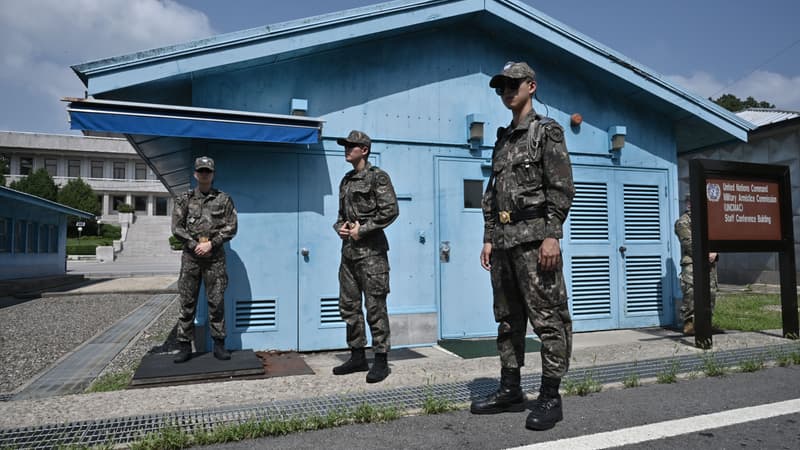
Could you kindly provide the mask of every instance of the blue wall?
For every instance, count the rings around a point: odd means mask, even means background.
[[[57,212],[9,198],[0,197],[0,237],[4,242],[0,247],[0,279],[10,279],[65,274],[66,265],[66,216]]]

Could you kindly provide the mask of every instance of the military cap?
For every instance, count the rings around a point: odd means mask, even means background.
[[[349,134],[347,138],[340,138],[336,140],[339,145],[346,146],[349,144],[353,144],[362,145],[367,147],[371,147],[371,140],[369,136],[365,133],[357,130],[352,130]]]
[[[528,79],[535,80],[535,73],[531,67],[525,62],[506,62],[501,73],[494,75],[490,81],[490,87],[495,88],[503,87],[507,78],[518,79]]]
[[[206,169],[213,171],[215,170],[215,164],[213,159],[206,156],[202,156],[195,159],[195,170]]]

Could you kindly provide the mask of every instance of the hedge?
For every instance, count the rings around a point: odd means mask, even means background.
[[[96,249],[97,245],[93,244],[80,244],[76,245],[66,245],[66,251],[68,255],[96,255]]]

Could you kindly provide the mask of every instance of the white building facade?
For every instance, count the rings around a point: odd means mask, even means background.
[[[116,209],[121,204],[130,204],[139,216],[167,216],[171,214],[173,202],[169,193],[152,171],[125,139],[109,137],[94,137],[1,131],[0,136],[0,154],[8,158],[9,168],[5,176],[7,185],[28,175],[41,168],[46,169],[58,186],[62,186],[72,179],[80,177],[92,187],[102,205],[101,213],[104,219],[116,219]]]

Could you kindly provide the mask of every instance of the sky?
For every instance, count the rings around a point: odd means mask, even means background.
[[[103,58],[180,43],[204,37],[379,3],[378,0],[142,0],[0,0],[0,130],[71,134],[62,97],[82,97],[85,88],[69,66]],[[757,2],[738,0],[673,0],[665,2],[634,0],[522,0],[527,4],[573,29],[647,67],[677,84],[702,96],[716,98],[725,93],[767,101],[782,109],[800,111],[800,28],[796,23],[800,15],[800,3],[796,0],[764,0]]]

